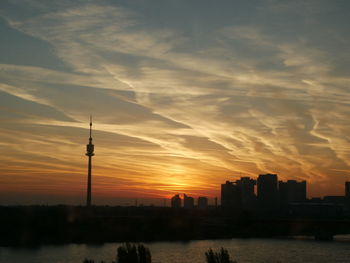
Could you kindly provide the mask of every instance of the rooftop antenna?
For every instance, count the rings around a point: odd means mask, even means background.
[[[89,142],[92,142],[92,115],[90,115],[90,131]]]

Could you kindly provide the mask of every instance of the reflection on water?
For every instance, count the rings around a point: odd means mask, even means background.
[[[349,262],[350,254],[350,236],[338,236],[335,241],[327,242],[319,242],[305,238],[289,239],[243,239],[221,240],[206,240],[186,242],[156,242],[147,244],[151,251],[154,263],[194,263],[205,262],[204,252],[209,248],[218,249],[223,246],[228,250],[232,258],[240,263],[256,262],[261,263],[268,263],[279,262],[283,263],[300,262]],[[88,258],[94,259],[98,261],[103,260],[110,262],[115,259],[116,249],[119,243],[112,243],[99,246],[83,245],[74,244],[61,246],[44,246],[36,249],[0,248],[0,263],[82,263],[83,259]]]

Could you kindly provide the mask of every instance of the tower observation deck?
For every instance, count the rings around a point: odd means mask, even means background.
[[[89,207],[91,206],[91,197],[92,199],[91,192],[92,166],[92,156],[94,156],[94,146],[92,143],[92,116],[90,116],[90,131],[89,142],[86,146],[86,151],[87,149],[86,156],[88,156],[88,174],[87,191],[87,195],[86,206]]]

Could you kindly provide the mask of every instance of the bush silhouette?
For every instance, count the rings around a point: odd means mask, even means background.
[[[141,244],[136,244],[125,243],[117,248],[117,253],[116,260],[111,263],[152,263],[151,254],[148,248]],[[208,263],[238,263],[230,259],[230,255],[226,249],[222,248],[217,252],[214,252],[211,248],[205,253],[206,261]],[[98,263],[93,260],[86,259],[82,263]],[[99,262],[104,263],[104,261]]]
[[[223,248],[221,248],[219,252],[215,252],[210,248],[205,254],[207,263],[237,263],[237,262],[230,259],[230,256],[227,250]]]
[[[85,263],[95,263],[95,261],[94,260],[86,259],[82,262]],[[102,263],[106,263],[103,261],[99,262]],[[97,263],[97,262],[96,261],[96,263]]]
[[[135,245],[135,244],[126,243],[118,247],[117,252],[116,261],[111,262],[114,263],[152,263],[150,250],[146,247],[144,245],[140,244]],[[92,260],[88,259],[84,259],[83,263],[99,263]],[[103,261],[99,262],[102,263],[106,263]]]
[[[141,244],[136,245],[134,244],[127,243],[123,245],[118,247],[117,252],[117,261],[114,263],[152,263],[150,250],[143,245]]]

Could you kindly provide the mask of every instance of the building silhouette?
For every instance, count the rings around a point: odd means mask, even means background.
[[[260,209],[264,211],[273,211],[277,209],[278,207],[278,181],[277,174],[261,174],[258,176],[257,183],[257,196],[259,208]]]
[[[88,174],[87,191],[87,195],[86,206],[89,207],[91,206],[92,202],[92,191],[91,187],[92,175],[92,156],[94,156],[94,146],[92,143],[92,116],[90,116],[90,131],[89,142],[86,146],[86,151],[87,149],[86,156],[88,156]]]
[[[350,210],[350,181],[346,181],[345,184],[345,192],[346,204],[349,210]]]
[[[193,209],[194,207],[194,198],[192,197],[190,197],[185,194],[184,195],[184,208],[187,209]]]
[[[202,210],[206,210],[208,207],[208,198],[206,197],[198,197],[197,203],[198,205],[197,204],[198,209]]]
[[[279,192],[280,204],[283,205],[294,202],[305,202],[306,200],[306,181],[297,182],[296,180],[288,180],[287,182],[279,181]]]
[[[221,185],[221,205],[224,209],[228,208],[243,211],[247,211],[251,212],[258,211],[263,212],[278,211],[278,209],[287,208],[287,205],[293,203],[301,203],[307,201],[306,194],[306,181],[287,180],[287,182],[279,181],[279,183],[277,174],[259,174],[257,181],[249,177],[242,177],[234,182],[226,181],[226,183]],[[256,191],[254,190],[256,185]]]
[[[345,205],[346,203],[346,197],[344,196],[324,196],[323,199],[323,203],[325,203],[337,205]]]
[[[235,182],[226,181],[226,183],[221,185],[221,204],[222,208],[227,209],[239,210],[241,208],[242,200],[242,190],[240,186]]]
[[[236,181],[236,183],[241,189],[241,195],[242,209],[247,211],[248,210],[252,210],[255,208],[256,204],[256,197],[254,189],[256,184],[256,180],[252,179],[249,177],[241,177],[241,179]]]
[[[173,208],[177,208],[175,209],[181,208],[181,199],[179,195],[178,194],[174,196],[171,199],[171,207]]]

